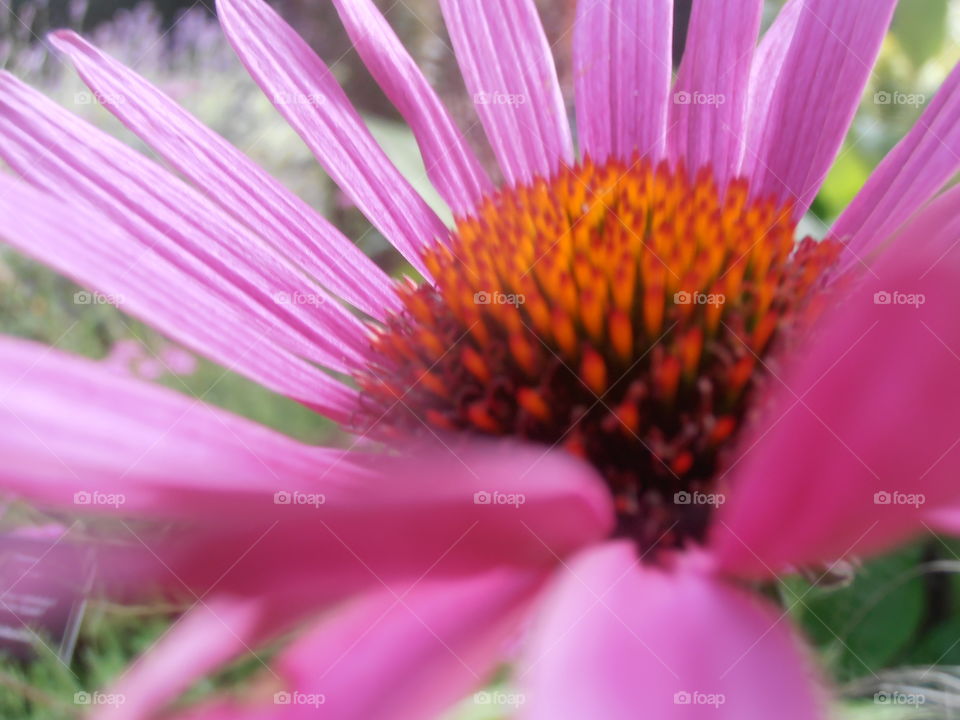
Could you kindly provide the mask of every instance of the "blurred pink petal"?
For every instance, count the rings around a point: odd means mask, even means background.
[[[145,353],[143,346],[138,340],[130,339],[116,341],[112,347],[108,355],[102,361],[103,365],[110,368],[120,374],[125,375],[129,375],[133,374],[133,364],[144,357]]]
[[[4,490],[43,504],[79,511],[167,517],[219,517],[228,510],[231,497],[237,508],[256,508],[282,484],[291,491],[311,487],[316,474],[336,468],[344,474],[361,472],[342,450],[308,447],[257,424],[169,390],[129,378],[118,377],[100,363],[65,354],[50,348],[13,338],[0,338],[0,412],[5,430],[0,436],[0,453],[5,458],[0,470]],[[122,496],[117,503],[98,503],[95,496]]]
[[[263,623],[261,603],[258,599],[239,599],[220,596],[200,601],[173,624],[150,649],[149,653],[136,661],[120,675],[108,692],[123,696],[124,702],[116,705],[104,704],[91,716],[96,720],[135,720],[152,717],[155,712],[188,689],[192,683],[245,652],[252,652],[251,645],[262,638],[257,635],[258,628]]]
[[[883,549],[922,529],[923,513],[959,501],[960,487],[953,480],[959,458],[960,416],[946,399],[960,394],[960,327],[956,322],[960,257],[904,236],[872,269],[846,300],[827,311],[826,322],[782,378],[776,377],[779,399],[753,437],[746,437],[730,469],[731,498],[720,511],[712,543],[723,568],[755,577],[781,572],[789,566],[831,562],[849,554],[858,555]],[[892,294],[899,293],[905,302],[898,303]]]
[[[216,587],[257,595],[268,581],[314,593],[317,606],[376,583],[421,574],[444,559],[436,571],[459,573],[501,562],[541,566],[607,534],[613,521],[609,500],[590,469],[556,452],[546,455],[539,448],[485,443],[459,448],[456,456],[444,447],[423,447],[414,459],[393,459],[304,446],[246,421],[161,388],[112,376],[103,367],[20,341],[5,341],[0,373],[0,408],[9,429],[0,440],[6,461],[0,472],[5,490],[51,507],[125,516],[149,516],[190,521],[185,530],[170,537],[140,539],[158,562],[157,573],[176,587],[185,584],[200,594]],[[516,505],[489,505],[475,496],[500,489],[521,498]],[[313,547],[308,558],[290,550],[305,544]],[[208,549],[201,555],[193,551],[199,542]]]
[[[456,582],[422,582],[405,595],[382,593],[360,600],[296,642],[278,661],[277,670],[286,680],[285,690],[294,693],[323,696],[322,713],[344,720],[364,720],[371,718],[402,720],[436,717],[467,694],[486,685],[504,658],[506,642],[518,632],[518,624],[535,592],[541,587],[544,573],[501,569]],[[369,691],[372,682],[377,691]]]
[[[729,585],[690,559],[672,569],[654,568],[642,562],[628,543],[616,542],[580,553],[559,574],[555,586],[548,590],[525,657],[519,668],[520,687],[527,699],[517,715],[524,720],[576,720],[589,717],[626,720],[640,716],[658,718],[711,718],[735,720],[776,717],[786,720],[812,720],[825,718],[815,671],[792,634],[786,617],[744,591]]]
[[[276,503],[273,496],[241,504],[239,499],[226,501],[218,518],[209,518],[191,534],[153,545],[163,565],[173,570],[177,580],[201,595],[213,588],[226,593],[259,595],[269,586],[271,593],[312,596],[318,608],[354,593],[385,585],[400,593],[428,573],[432,578],[461,577],[497,566],[549,568],[561,558],[608,535],[613,525],[613,511],[609,496],[591,468],[565,454],[528,445],[476,440],[450,447],[431,443],[410,449],[406,458],[352,455],[344,473],[336,466],[316,476],[311,491],[296,485],[301,494],[323,494],[323,501],[315,505],[297,499]],[[483,496],[495,490],[519,497],[517,504],[490,504]],[[195,552],[197,545],[206,548],[202,555]],[[309,546],[306,556],[297,549]]]
[[[167,372],[181,376],[188,376],[196,372],[197,366],[197,358],[190,353],[180,348],[173,346],[168,346],[160,351],[160,359]]]

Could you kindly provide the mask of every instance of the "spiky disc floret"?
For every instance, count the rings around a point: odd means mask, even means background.
[[[702,538],[711,507],[694,493],[712,494],[730,442],[742,426],[763,379],[772,348],[810,313],[813,287],[839,251],[834,241],[795,243],[791,208],[751,199],[745,182],[734,181],[721,193],[707,170],[692,178],[682,169],[613,163],[597,166],[589,162],[532,185],[506,190],[488,199],[473,217],[459,221],[447,245],[435,248],[424,260],[436,282],[401,289],[405,310],[376,332],[376,363],[358,379],[366,391],[363,418],[379,430],[415,431],[427,425],[444,430],[515,436],[563,447],[589,460],[607,479],[619,510],[621,530],[645,547]]]

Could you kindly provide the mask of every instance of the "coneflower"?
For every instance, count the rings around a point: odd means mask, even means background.
[[[328,69],[281,18],[260,0],[222,0],[220,21],[244,64],[344,192],[425,279],[394,282],[321,217],[140,77],[68,32],[53,37],[98,96],[123,99],[106,105],[182,177],[178,177],[67,113],[9,75],[0,75],[0,156],[22,179],[0,176],[0,233],[16,246],[96,290],[124,297],[124,309],[197,352],[332,417],[356,439],[349,450],[308,447],[197,402],[22,341],[6,339],[0,362],[0,480],[10,493],[71,510],[73,493],[123,495],[122,514],[181,522],[179,538],[143,542],[197,604],[117,686],[128,701],[100,717],[152,718],[197,678],[308,619],[317,623],[270,666],[267,697],[217,701],[192,710],[197,718],[431,718],[477,688],[509,657],[517,689],[511,709],[520,718],[825,718],[822,683],[780,614],[749,585],[887,548],[920,530],[957,529],[960,362],[957,190],[933,199],[960,165],[960,98],[956,71],[821,242],[796,237],[796,229],[840,148],[894,10],[894,0],[790,0],[758,44],[761,0],[696,2],[677,80],[671,72],[671,1],[581,0],[573,32],[578,154],[544,34],[532,0],[440,0],[454,50],[505,182],[496,187],[372,0],[334,0],[360,56],[411,127],[432,181],[457,218],[448,228],[388,161]]]

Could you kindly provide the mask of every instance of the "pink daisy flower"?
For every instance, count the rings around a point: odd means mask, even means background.
[[[416,135],[431,181],[458,219],[449,229],[385,157],[329,71],[289,26],[261,0],[221,0],[220,21],[242,61],[342,190],[425,279],[395,283],[330,224],[150,84],[69,32],[52,36],[99,98],[177,174],[82,122],[8,74],[0,74],[0,156],[13,172],[0,175],[0,236],[93,290],[123,299],[123,308],[184,346],[338,421],[354,438],[348,449],[309,447],[194,400],[47,348],[7,337],[0,355],[0,480],[7,491],[45,505],[178,523],[176,537],[135,534],[163,580],[190,593],[196,604],[117,684],[125,704],[101,709],[100,717],[153,718],[198,678],[294,629],[302,630],[263,671],[265,689],[191,709],[198,718],[430,718],[477,689],[508,661],[517,689],[505,708],[522,718],[636,717],[823,718],[824,686],[780,610],[749,588],[799,568],[827,568],[844,557],[881,551],[919,531],[957,529],[960,364],[958,190],[937,194],[960,165],[960,75],[952,73],[914,128],[881,164],[823,241],[795,241],[795,231],[842,144],[892,15],[895,0],[790,0],[758,43],[762,0],[697,2],[677,78],[671,72],[672,4],[667,0],[581,0],[573,33],[578,155],[550,52],[532,0],[440,0],[457,59],[504,180],[497,188],[372,0],[334,0],[360,56]]]

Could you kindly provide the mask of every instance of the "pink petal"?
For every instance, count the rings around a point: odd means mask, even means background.
[[[960,464],[960,413],[949,399],[960,395],[960,326],[956,321],[960,256],[923,242],[923,238],[904,236],[885,254],[850,296],[833,301],[823,324],[780,379],[772,378],[777,393],[763,422],[733,458],[730,471],[731,496],[719,514],[712,542],[725,569],[750,576],[765,576],[791,566],[821,563],[880,550],[922,529],[924,515],[960,500],[960,486],[954,481]]]
[[[199,602],[173,624],[155,645],[150,646],[145,655],[126,668],[106,692],[122,696],[124,703],[98,705],[92,720],[136,720],[153,717],[156,712],[187,689],[193,682],[211,672],[217,670],[240,654],[254,651],[253,645],[256,639],[262,640],[259,630],[263,623],[261,603],[256,600],[244,600],[216,596]]]
[[[788,0],[782,8],[774,21],[764,34],[753,55],[748,85],[745,133],[745,141],[741,149],[740,174],[749,177],[760,159],[758,153],[759,147],[749,145],[749,140],[758,141],[766,130],[767,113],[782,82],[787,82],[783,77],[786,57],[790,51],[804,5],[800,2]]]
[[[135,73],[89,44],[73,32],[61,31],[51,35],[52,44],[72,59],[84,80],[100,98],[123,97],[123,102],[106,103],[106,107],[180,172],[205,191],[208,198],[266,240],[277,252],[285,254],[338,295],[374,317],[383,318],[384,310],[396,308],[397,300],[388,277],[351,242],[315,211],[271,177],[245,155],[180,107],[166,95]]]
[[[614,520],[609,494],[592,469],[562,453],[510,443],[450,444],[413,448],[410,459],[309,447],[165,389],[113,375],[98,363],[65,356],[31,343],[6,339],[0,349],[1,484],[6,492],[64,511],[181,520],[178,532],[165,536],[144,530],[136,532],[134,546],[146,555],[142,574],[181,590],[185,587],[201,597],[213,589],[239,596],[262,596],[266,587],[281,598],[292,598],[319,608],[350,595],[386,585],[402,590],[422,577],[460,577],[495,566],[550,567],[567,554],[610,533]]]
[[[262,0],[221,0],[217,5],[219,18],[229,41],[250,73],[293,128],[298,132],[339,187],[416,269],[427,275],[420,257],[422,252],[447,235],[447,228],[391,163],[374,139],[327,67],[287,23]]]
[[[790,0],[765,37],[755,57],[750,82],[750,97],[744,160],[741,172],[752,180],[752,187],[758,195],[773,194],[778,200],[794,202],[798,214],[805,212],[823,181],[842,143],[853,117],[890,21],[896,0],[851,0],[839,3],[834,0]]]
[[[174,374],[180,376],[188,376],[194,374],[197,369],[197,360],[195,356],[181,348],[174,346],[169,346],[161,350],[159,355],[159,359],[167,373]]]
[[[928,529],[935,532],[947,535],[960,536],[960,504],[950,507],[942,508],[928,513],[925,521],[928,525]]]
[[[582,153],[601,163],[612,156],[628,162],[635,153],[660,161],[666,153],[666,133],[672,70],[672,36],[673,4],[668,0],[637,2],[633,0],[604,0],[578,3],[574,32],[574,69],[578,134]]]
[[[308,490],[320,472],[336,470],[343,475],[359,472],[343,451],[305,446],[256,424],[167,389],[115,374],[102,364],[22,340],[0,337],[0,416],[4,430],[0,435],[0,479],[3,491],[63,509],[168,517],[219,517],[233,505],[235,514],[260,509],[263,495],[275,492],[279,484],[290,490]],[[123,495],[115,503],[99,502],[97,495]]]
[[[485,0],[441,0],[441,8],[468,91],[472,94],[479,116],[506,180],[509,184],[529,183],[536,177],[550,177],[563,165],[573,164],[573,151],[569,125],[552,55],[533,0],[515,0],[509,3],[489,2]]]
[[[516,626],[533,593],[542,585],[542,574],[513,570],[497,570],[456,582],[425,581],[404,595],[380,592],[352,601],[345,609],[334,612],[280,655],[272,670],[282,683],[271,705],[254,700],[246,704],[228,701],[210,704],[184,716],[191,720],[332,717],[342,720],[395,720],[440,717],[445,708],[487,680],[503,657],[505,641],[518,630]]]
[[[717,178],[723,181],[737,172],[743,148],[745,110],[751,63],[759,29],[763,6],[762,0],[729,0],[694,4],[687,36],[686,46],[672,97],[670,134],[671,156],[684,161],[690,171],[696,171],[709,164]]]
[[[179,256],[171,251],[169,260],[150,247],[136,242],[127,232],[83,208],[72,206],[0,174],[0,235],[23,251],[103,294],[80,294],[80,302],[107,299],[166,334],[233,371],[239,372],[275,391],[290,396],[337,419],[347,419],[355,412],[357,393],[279,346],[285,339],[277,330],[259,326],[243,308],[224,298],[225,293],[211,291],[174,261]],[[210,275],[203,279],[217,287],[227,284]],[[200,267],[187,256],[181,255],[192,269]]]
[[[359,601],[293,645],[278,661],[278,670],[287,681],[287,690],[324,697],[321,713],[339,720],[410,720],[439,717],[446,708],[487,682],[504,658],[507,641],[518,632],[518,625],[534,593],[542,586],[543,573],[502,569],[458,581],[423,582],[405,596],[384,592]],[[377,691],[368,691],[372,683]]]
[[[246,316],[251,326],[293,352],[342,372],[350,372],[368,353],[367,333],[359,321],[307,279],[285,258],[267,249],[243,227],[187,185],[135,151],[68,112],[8,74],[0,73],[0,155],[16,172],[71,204],[89,207],[131,235],[124,242],[135,245],[141,254],[156,252],[210,292],[219,295]],[[6,221],[13,223],[15,234],[22,212],[14,206]],[[89,244],[101,242],[95,234],[85,240]],[[43,238],[60,246],[60,237]]]
[[[955,248],[956,239],[960,233],[960,186],[955,186],[944,192],[916,214],[878,247],[872,249],[871,254],[881,254],[886,246],[899,242],[903,238],[909,238],[908,242],[918,244],[931,248],[930,252],[941,252],[945,256]]]
[[[863,188],[837,220],[832,229],[832,235],[846,240],[850,251],[844,259],[844,267],[858,265],[858,257],[867,255],[936,193],[960,167],[960,67],[956,67],[950,75],[912,129],[876,168]]]
[[[337,10],[357,51],[374,78],[410,126],[420,147],[429,177],[444,199],[457,215],[468,215],[493,188],[490,179],[454,122],[424,76],[372,0],[334,0]]]
[[[425,574],[437,579],[462,577],[497,566],[549,568],[566,555],[609,534],[614,522],[609,493],[592,469],[562,453],[546,453],[543,447],[472,441],[446,447],[437,445],[415,450],[407,460],[373,455],[367,462],[351,454],[351,464],[369,469],[366,474],[336,467],[318,474],[312,492],[322,493],[326,501],[316,506],[295,503],[275,504],[273,495],[260,496],[259,504],[224,503],[229,508],[178,544],[176,537],[157,550],[165,565],[199,595],[214,585],[218,591],[257,595],[267,586],[288,596],[312,597],[318,607],[350,595],[386,585],[400,593]],[[516,505],[478,502],[478,494],[498,492],[522,497]]]
[[[632,544],[615,543],[582,552],[568,565],[546,599],[530,640],[530,648],[519,675],[527,699],[518,712],[522,720],[601,718],[609,720],[684,718],[812,720],[823,717],[815,673],[790,633],[787,620],[765,604],[688,562],[668,571],[639,562]]]

